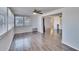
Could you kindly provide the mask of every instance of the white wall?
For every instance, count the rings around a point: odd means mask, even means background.
[[[35,15],[31,17],[32,21],[32,28],[37,28],[38,30],[38,32],[43,33],[43,29],[42,31],[43,28],[42,21],[43,23],[42,18],[40,15]]]
[[[13,30],[15,30],[15,34],[24,33],[28,32],[32,32],[32,27],[17,27]]]
[[[40,16],[38,16],[38,32],[43,33],[43,18]]]
[[[64,8],[63,13],[63,19],[62,20],[63,26],[62,29],[63,27],[63,32],[62,41],[63,43],[72,47],[79,50],[79,8]]]
[[[32,23],[32,28],[38,28],[38,16],[36,15],[32,16],[31,15]]]

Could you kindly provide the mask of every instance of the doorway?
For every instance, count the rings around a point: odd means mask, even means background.
[[[43,34],[45,34],[45,19],[43,17]]]
[[[62,36],[62,13],[57,13],[59,14],[55,14],[46,16],[43,17],[43,33],[46,33],[47,31],[51,33],[55,32],[60,35]]]

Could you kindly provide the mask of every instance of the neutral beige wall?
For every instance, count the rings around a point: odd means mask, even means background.
[[[45,22],[45,30],[52,28],[51,27],[51,17],[50,16],[46,16],[45,18],[44,16]]]

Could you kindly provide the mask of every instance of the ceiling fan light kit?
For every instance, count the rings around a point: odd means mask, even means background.
[[[33,12],[34,15],[38,14],[34,12]]]

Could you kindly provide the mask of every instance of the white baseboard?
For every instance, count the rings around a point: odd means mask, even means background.
[[[79,51],[79,49],[63,41],[62,40],[62,44],[64,44],[78,51]]]

